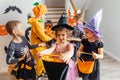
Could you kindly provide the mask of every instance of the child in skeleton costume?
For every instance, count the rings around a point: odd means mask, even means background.
[[[31,41],[30,39],[31,44],[37,44],[43,42],[47,42],[51,40],[52,38],[49,36],[45,34],[44,27],[44,19],[45,15],[47,12],[47,7],[45,5],[37,3],[33,4],[36,6],[32,9],[35,17],[29,18],[28,21],[31,25]],[[39,76],[43,73],[46,73],[41,59],[39,57],[39,61],[37,58],[38,52],[43,50],[47,48],[45,47],[39,47],[37,48],[32,50],[32,53],[36,61],[36,68],[37,76]]]
[[[30,45],[29,43],[25,37],[24,38],[25,34],[25,31],[21,23],[22,22],[16,21],[18,20],[14,20],[12,21],[8,21],[8,23],[6,25],[6,29],[9,34],[12,35],[13,39],[11,41],[7,50],[7,54],[6,61],[7,59],[7,64],[17,64],[18,69],[17,71],[16,78],[19,79],[23,80],[30,79],[35,80],[36,78],[36,72],[34,66],[34,60],[32,56],[32,54],[31,54],[29,49],[37,48],[38,47],[43,45],[45,44],[40,43],[42,44]]]
[[[103,45],[102,40],[101,42],[99,38],[102,37],[103,37],[99,32],[99,27],[102,17],[102,9],[98,12],[97,13],[85,26],[84,29],[85,37],[86,38],[81,41],[81,45],[77,53],[78,56],[81,61],[81,59],[88,60],[88,56],[87,55],[91,56],[89,58],[90,61],[93,61],[94,59],[95,62],[92,73],[87,73],[89,74],[81,72],[79,68],[79,73],[82,78],[82,80],[100,80],[100,64],[99,59],[103,59]],[[80,66],[79,64],[79,60],[78,63],[79,67]],[[85,54],[85,53],[89,53],[90,54]]]

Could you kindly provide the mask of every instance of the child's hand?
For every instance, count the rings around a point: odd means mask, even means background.
[[[45,43],[42,43],[38,44],[38,46],[46,46],[46,44]]]
[[[44,54],[43,55],[42,51],[40,51],[37,56],[38,61]]]
[[[25,59],[26,55],[25,53],[22,57],[18,58],[18,61],[21,61]]]
[[[62,54],[61,52],[61,54],[63,58],[64,62],[66,62],[66,64],[68,64],[70,60],[70,56],[67,54]]]
[[[96,53],[92,51],[92,56],[94,59],[98,59],[98,54],[96,54]]]
[[[42,57],[41,56],[39,52],[36,56],[36,60],[38,60]]]
[[[77,53],[76,53],[79,58],[81,53],[83,53],[79,50],[78,49]]]
[[[25,57],[29,57],[29,52],[25,53],[23,53],[27,56]]]
[[[54,43],[50,45],[56,47],[56,44]]]
[[[27,61],[27,62],[31,60],[31,57],[28,57],[26,61]]]
[[[38,53],[38,56],[41,57],[45,54],[42,53],[42,51]]]

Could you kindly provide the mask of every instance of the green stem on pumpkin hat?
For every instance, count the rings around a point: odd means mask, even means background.
[[[43,19],[39,19],[38,22],[43,23],[45,21]]]
[[[39,2],[35,2],[33,5],[35,6],[39,5]]]

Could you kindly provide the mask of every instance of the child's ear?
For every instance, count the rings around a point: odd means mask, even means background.
[[[15,30],[12,31],[13,34],[17,34],[17,31]]]

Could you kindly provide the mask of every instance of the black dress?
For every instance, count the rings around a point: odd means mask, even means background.
[[[95,51],[93,52],[98,53],[98,48],[103,48],[103,43],[101,41],[89,42],[88,39],[83,39],[81,42],[84,46],[83,52],[91,53],[91,51]],[[99,60],[95,60],[95,63],[93,72],[89,74],[84,74],[79,71],[79,76],[82,77],[83,80],[100,80],[100,64]]]
[[[26,38],[22,37],[22,42],[20,43],[16,43],[12,41],[11,41],[7,50],[7,57],[6,58],[7,64],[12,64],[17,63],[18,69],[16,76],[17,79],[21,79],[19,78],[25,79],[23,80],[30,79],[35,80],[36,78],[36,74],[34,66],[35,64],[34,65],[34,60],[32,54],[31,54],[29,49],[35,48],[39,46],[37,45],[30,45]],[[25,58],[25,59],[19,62],[18,59],[19,58],[23,56],[26,51],[28,53],[29,52],[28,56],[26,57]],[[29,59],[31,60],[28,60]]]

